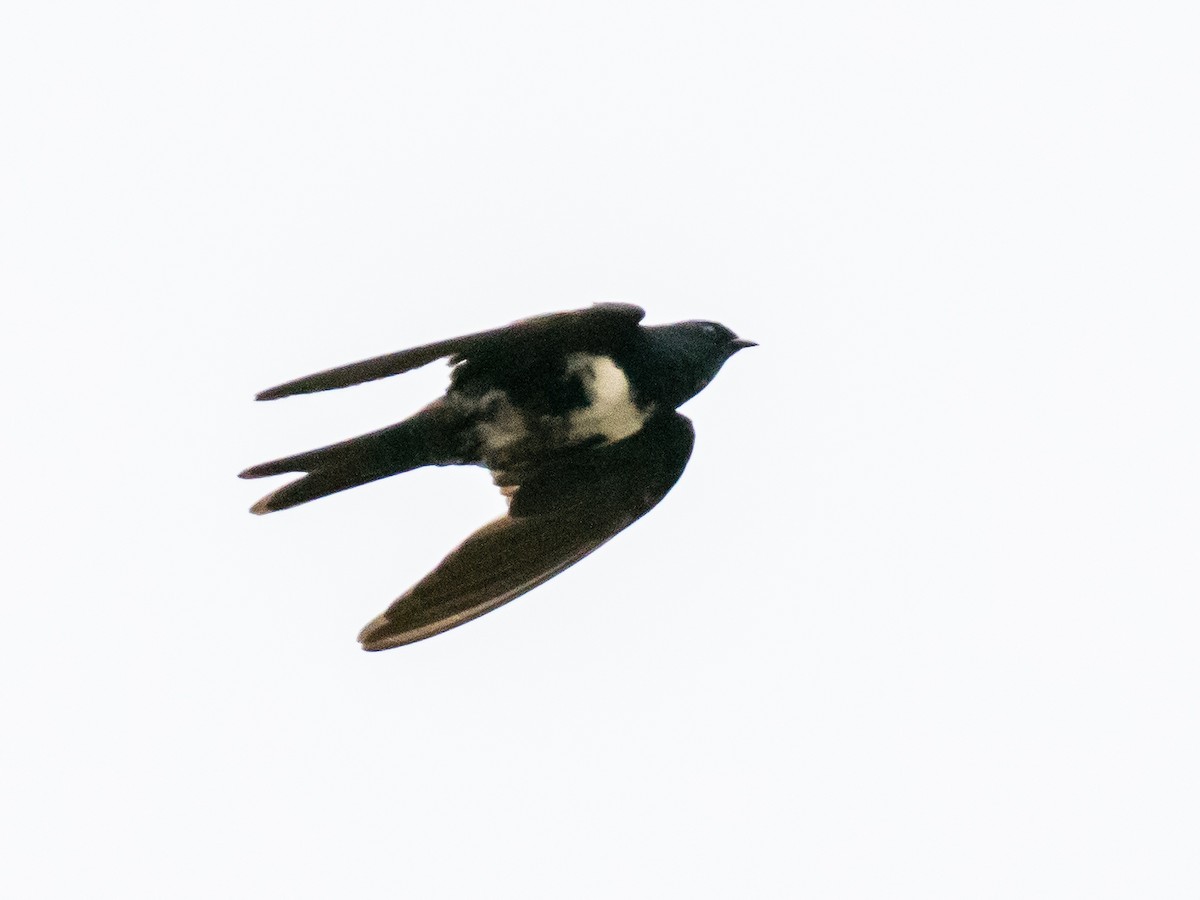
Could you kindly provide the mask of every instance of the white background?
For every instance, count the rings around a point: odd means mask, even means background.
[[[5,553],[0,662],[4,896],[27,898],[743,898],[1188,898],[1200,896],[1198,589],[1197,33],[1186,3],[275,3],[16,3],[4,13],[0,39]],[[313,370],[543,312],[613,299],[646,305],[653,323],[705,316],[759,341],[686,408],[699,434],[689,471],[660,508],[593,557],[509,607],[426,643],[369,656],[353,641],[358,628],[503,504],[482,471],[426,470],[263,519],[245,511],[270,485],[235,480],[242,467],[395,422],[441,391],[444,367],[329,395],[253,404],[254,391]]]

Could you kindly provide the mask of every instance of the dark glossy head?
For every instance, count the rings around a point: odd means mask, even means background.
[[[725,326],[715,322],[705,321],[689,321],[663,326],[645,327],[657,363],[656,367],[662,376],[659,391],[662,397],[675,407],[699,393],[713,379],[726,361],[741,349],[758,345],[754,342],[742,339]]]

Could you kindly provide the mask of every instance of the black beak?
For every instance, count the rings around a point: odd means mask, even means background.
[[[758,346],[757,342],[739,338],[735,338],[729,343],[737,350]]]

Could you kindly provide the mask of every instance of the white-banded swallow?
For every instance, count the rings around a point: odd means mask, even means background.
[[[508,513],[477,530],[359,634],[364,650],[382,650],[425,639],[482,615],[527,592],[583,558],[653,508],[678,480],[692,452],[693,424],[675,409],[703,389],[733,354],[754,344],[715,322],[691,321],[659,326],[641,326],[645,311],[631,304],[601,303],[586,309],[539,316],[494,329],[357,362],[291,381],[257,394],[259,401],[346,387],[409,371],[446,357],[453,369],[446,394],[399,424],[332,445],[248,468],[239,477],[257,478],[295,472],[306,474],[261,499],[250,511],[262,515],[426,465],[477,465],[486,467],[508,502]]]

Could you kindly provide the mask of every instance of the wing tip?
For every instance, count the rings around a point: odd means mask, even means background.
[[[409,642],[404,631],[398,632],[393,631],[395,624],[386,614],[381,614],[365,626],[360,632],[357,639],[365,652],[376,652],[397,647]]]

